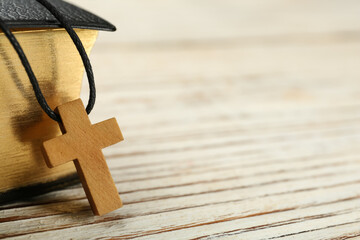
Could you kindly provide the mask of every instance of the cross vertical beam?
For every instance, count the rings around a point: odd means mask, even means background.
[[[77,100],[60,105],[56,110],[62,119],[62,123],[59,123],[63,135],[57,137],[44,142],[43,145],[43,153],[46,163],[50,167],[55,167],[70,161],[74,161],[78,174],[94,214],[99,215],[103,215],[116,209],[121,207],[122,203],[106,162],[101,149],[123,140],[123,137],[115,118],[110,119],[93,125],[92,126],[81,100]]]

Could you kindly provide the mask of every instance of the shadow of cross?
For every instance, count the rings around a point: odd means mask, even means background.
[[[56,110],[61,117],[62,123],[59,123],[63,135],[57,137],[44,142],[43,145],[43,152],[46,163],[50,168],[66,163],[70,161],[74,161],[78,174],[92,209],[95,215],[103,215],[116,209],[121,207],[122,203],[106,162],[101,149],[123,140],[122,134],[115,118],[109,119],[105,121],[92,125],[85,110],[82,100],[78,99],[59,106]]]

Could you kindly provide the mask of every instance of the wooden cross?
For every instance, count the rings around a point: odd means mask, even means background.
[[[112,178],[101,149],[123,140],[122,134],[115,118],[111,119],[92,125],[88,117],[81,99],[78,99],[59,106],[56,110],[61,117],[62,123],[59,123],[63,135],[47,141],[43,142],[43,152],[46,163],[50,168],[66,163],[70,161],[74,161],[78,174],[94,214],[98,215],[102,215],[121,207],[122,203],[116,187]]]

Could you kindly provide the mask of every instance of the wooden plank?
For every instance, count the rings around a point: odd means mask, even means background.
[[[102,229],[107,229],[112,228],[111,234],[120,238],[130,238],[140,236],[144,236],[193,227],[241,218],[246,218],[256,215],[268,214],[271,214],[276,211],[280,212],[318,204],[323,204],[325,209],[329,209],[328,204],[332,202],[343,201],[338,195],[339,190],[343,193],[344,199],[353,198],[358,198],[359,192],[354,192],[354,187],[359,184],[357,183],[317,188],[310,190],[271,195],[241,201],[234,191],[230,191],[226,194],[215,194],[204,196],[200,200],[212,198],[213,200],[218,202],[215,206],[212,204],[191,208],[184,207],[170,211],[161,212],[133,218],[127,216],[111,217],[112,215],[107,216],[106,221],[99,219],[93,219],[89,218],[90,212],[82,214],[78,212],[76,217],[70,213],[67,218],[63,215],[54,222],[54,217],[45,218],[41,225],[38,219],[23,222],[22,226],[44,229],[44,224],[52,226],[60,221],[63,226],[58,230],[34,234],[31,236],[39,238],[46,238],[52,236],[57,239],[73,234],[72,237],[81,239],[90,238],[95,238]],[[89,220],[93,222],[92,224],[75,227],[72,219],[79,221],[80,218],[83,221]],[[188,202],[193,202],[194,197],[186,199],[173,199],[166,202],[170,202],[178,204]],[[239,200],[232,201],[228,201],[221,202],[219,198],[230,195]],[[351,218],[346,218],[346,221],[357,217],[355,213]],[[148,208],[154,205],[147,204]],[[284,186],[279,186],[278,190]],[[312,214],[308,210],[307,214]],[[153,224],[148,224],[150,220]],[[61,236],[56,232],[61,232]],[[232,225],[233,228],[239,227]],[[141,230],[138,225],[142,226]],[[327,222],[325,218],[323,222]]]

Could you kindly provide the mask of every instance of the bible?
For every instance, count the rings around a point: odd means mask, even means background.
[[[4,34],[0,32],[0,136],[0,203],[35,195],[66,186],[78,182],[75,166],[70,162],[54,168],[47,167],[41,152],[42,141],[61,135],[58,125],[43,112],[35,98],[31,84],[18,56]],[[74,44],[65,29],[61,28],[60,23],[40,4],[35,0],[1,0],[0,5],[0,17],[11,29],[26,54],[46,99],[52,109],[62,104],[79,98],[84,69],[83,64]],[[115,27],[103,19],[76,6],[60,0],[52,0],[51,2],[71,23],[82,42],[87,53],[89,54],[96,40],[99,30],[115,31]]]

